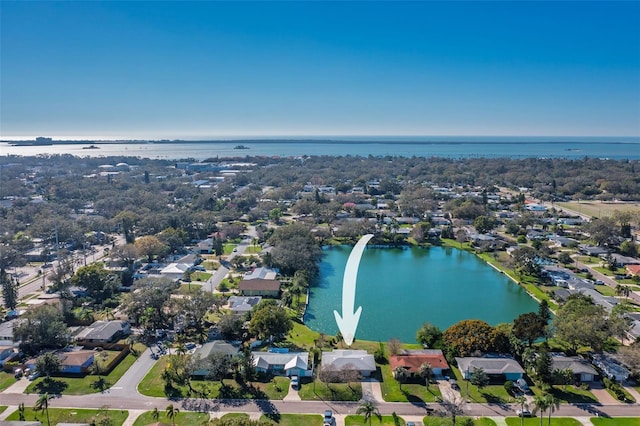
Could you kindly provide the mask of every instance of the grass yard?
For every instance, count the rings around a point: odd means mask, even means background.
[[[357,426],[361,425],[363,426],[367,426],[370,424],[368,422],[364,423],[364,417],[361,415],[348,415],[345,419],[345,426]],[[382,416],[381,420],[376,417],[374,417],[371,423],[372,426],[395,426],[394,418],[391,416]],[[404,426],[406,424],[404,420],[400,418],[400,425]]]
[[[621,417],[610,418],[596,417],[592,417],[589,419],[594,426],[640,426],[640,417],[627,418]]]
[[[381,390],[384,400],[388,402],[410,402],[414,403],[425,402],[434,402],[442,396],[437,385],[431,384],[428,390],[424,384],[414,383],[406,383],[401,386],[399,382],[395,380],[389,364],[379,365],[382,376]]]
[[[513,397],[509,395],[503,385],[494,384],[483,387],[485,388],[480,389],[462,378],[461,372],[456,368],[451,368],[461,389],[461,394],[465,396],[468,388],[469,398],[471,402],[480,403],[507,403],[513,401]]]
[[[637,203],[607,203],[590,201],[588,202],[564,202],[556,203],[556,205],[566,209],[572,210],[579,213],[593,217],[607,217],[613,215],[613,212],[617,210],[619,211],[640,212],[640,205]]]
[[[604,296],[615,297],[616,293],[615,289],[606,285],[599,285],[594,287],[596,291],[597,291]]]
[[[320,415],[298,414],[278,414],[276,415],[263,415],[260,417],[260,421],[270,424],[285,426],[297,426],[301,425],[310,426],[323,426],[323,417]]]
[[[41,393],[48,392],[52,394],[77,395],[82,395],[100,392],[101,389],[97,386],[98,376],[89,374],[84,377],[55,377],[47,383],[45,378],[38,378],[27,387],[25,393]],[[106,376],[103,376],[105,382],[105,386],[109,387],[115,384],[135,361],[137,358],[130,353]],[[139,349],[141,353],[144,349],[141,345]]]
[[[191,276],[192,281],[197,281],[206,282],[212,275],[212,273],[204,272],[193,272]]]
[[[327,384],[319,380],[314,381],[307,381],[304,379],[301,380],[301,388],[298,393],[302,400],[344,401],[359,401],[362,397],[362,388],[360,382],[347,384],[343,383],[335,383]]]
[[[424,426],[451,426],[451,421],[450,417],[429,416],[424,418],[423,421]],[[476,419],[472,419],[474,426],[496,426],[496,423],[492,419],[483,417]],[[467,417],[462,416],[456,418],[458,424]]]
[[[228,255],[232,253],[233,251],[237,246],[237,244],[233,243],[224,243],[223,246],[223,253],[224,255]]]
[[[582,424],[577,420],[573,418],[567,417],[556,417],[552,416],[551,424],[555,426],[581,426]],[[540,417],[533,417],[529,418],[524,418],[524,426],[539,426],[540,422]],[[506,417],[505,419],[507,426],[521,426],[521,418],[517,417]],[[543,420],[543,425],[547,425],[547,417],[545,416]]]
[[[175,423],[179,425],[198,425],[209,420],[209,413],[187,412],[179,412],[175,418]],[[147,411],[139,416],[134,423],[134,426],[142,426],[151,424],[155,422],[160,422],[168,424],[172,424],[172,420],[167,415],[166,410],[158,410],[158,418],[154,420],[153,411]]]
[[[237,384],[234,379],[224,379],[224,388],[218,381],[196,380],[191,381],[192,388],[201,395],[206,395],[207,398],[257,399],[267,399],[280,400],[284,398],[288,391],[290,380],[285,377],[274,377],[268,382],[255,381],[250,383],[243,387]],[[162,357],[155,364],[138,386],[138,391],[143,395],[155,397],[166,397],[164,386],[164,382],[161,377],[163,371],[166,367],[168,362],[168,357]],[[188,386],[177,388],[172,396],[181,397],[186,397],[189,393]]]
[[[0,406],[0,413],[4,412],[8,407],[9,406]]]
[[[212,260],[210,260],[202,263],[202,266],[207,270],[215,270],[219,269],[220,265],[220,263],[216,261]]]
[[[178,289],[177,289],[176,293],[182,295],[192,295],[198,293],[202,291],[202,285],[197,283],[182,283]]]
[[[1,372],[0,373],[0,391],[2,391],[6,389],[12,385],[17,381],[13,375],[3,371]]]
[[[50,424],[67,423],[90,423],[98,424],[100,419],[107,417],[111,419],[114,425],[122,425],[128,416],[128,411],[118,410],[104,410],[48,408]],[[40,421],[46,423],[46,414],[39,411],[35,412],[32,407],[25,407],[25,421]],[[6,418],[10,421],[15,420],[19,420],[19,412],[16,410]]]
[[[245,251],[245,254],[259,254],[262,252],[262,248],[259,246],[257,246],[251,245],[247,247]]]
[[[558,399],[563,403],[598,403],[597,398],[588,390],[584,390],[574,386],[568,386],[565,390],[563,386],[556,386],[551,389],[551,394]]]

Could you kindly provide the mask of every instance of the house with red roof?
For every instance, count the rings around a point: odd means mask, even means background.
[[[443,376],[450,368],[441,350],[437,349],[426,349],[424,350],[404,350],[400,353],[389,357],[390,366],[392,371],[398,367],[402,367],[406,369],[412,374],[418,374],[421,365],[426,363],[430,365],[434,376]]]

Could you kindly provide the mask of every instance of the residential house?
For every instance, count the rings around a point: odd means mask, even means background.
[[[619,360],[615,358],[615,355],[604,352],[601,354],[593,354],[592,356],[593,364],[597,366],[602,371],[604,375],[621,383],[628,379],[630,375],[630,371],[626,367],[621,364]]]
[[[525,371],[516,360],[506,355],[495,355],[497,356],[474,357],[455,357],[458,367],[465,379],[469,379],[475,369],[482,369],[490,378],[502,381],[506,380],[515,381],[523,377]]]
[[[552,370],[571,370],[573,373],[576,380],[580,382],[593,382],[598,375],[597,371],[593,368],[589,362],[582,358],[575,356],[570,357],[563,354],[558,354],[554,353],[552,356]]]
[[[207,376],[208,372],[206,364],[206,359],[211,355],[215,353],[219,353],[232,358],[236,356],[239,352],[239,349],[231,344],[221,340],[215,340],[217,341],[208,342],[196,349],[192,356],[195,359],[199,359],[196,369],[192,372],[192,376],[199,377]]]
[[[626,268],[629,274],[633,276],[640,276],[640,265],[627,265]]]
[[[430,364],[433,376],[443,376],[450,368],[441,350],[437,349],[426,349],[424,350],[404,350],[397,355],[390,355],[389,360],[390,366],[392,371],[399,367],[405,368],[412,374],[418,374],[420,367],[424,364]]]
[[[196,244],[195,250],[200,254],[211,254],[213,251],[213,240],[212,238],[208,238],[206,239],[201,241]]]
[[[13,331],[14,326],[17,324],[17,319],[10,320],[0,323],[0,346],[14,346],[16,342],[14,342]]]
[[[615,261],[618,266],[620,266],[624,267],[628,265],[640,265],[640,260],[637,259],[632,257],[624,256],[616,253],[612,253],[611,256],[612,260]],[[601,255],[601,258],[606,258],[607,255]]]
[[[109,343],[114,342],[130,334],[131,330],[129,323],[121,320],[113,320],[111,321],[96,321],[76,334],[74,339],[80,343]]]
[[[309,356],[308,352],[287,352],[283,353],[275,352],[252,352],[253,362],[257,372],[276,375],[307,377],[313,375],[309,365]]]
[[[368,354],[365,350],[334,350],[331,352],[322,352],[322,369],[335,371],[346,370],[355,370],[359,372],[362,377],[369,377],[376,369],[375,361],[373,355]]]
[[[80,350],[76,351],[59,351],[54,353],[59,357],[61,363],[59,373],[63,375],[68,374],[86,374],[93,363],[95,352],[91,350]],[[29,368],[35,371],[36,365],[36,358],[32,358],[24,364]]]
[[[243,315],[249,312],[255,306],[260,303],[262,296],[230,296],[228,300],[228,306],[230,311],[235,315]]]
[[[190,269],[190,265],[183,263],[171,263],[160,270],[160,274],[164,277],[168,278],[174,281],[178,281],[182,279],[186,271]]]
[[[0,365],[4,365],[4,363],[11,360],[16,356],[17,356],[17,352],[14,349],[13,345],[12,344],[10,345],[0,345]]]
[[[246,273],[243,278],[245,280],[261,279],[268,280],[275,280],[277,272],[271,269],[264,267],[257,267],[252,270]]]
[[[579,245],[578,248],[580,252],[588,256],[595,257],[597,257],[601,255],[606,255],[610,251],[602,247],[594,246],[583,245]]]
[[[255,296],[278,297],[280,293],[280,281],[271,279],[259,279],[243,280],[238,284],[238,289],[241,295],[246,296]]]

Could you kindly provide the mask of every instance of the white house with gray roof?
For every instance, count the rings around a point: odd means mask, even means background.
[[[567,356],[563,354],[558,354],[554,353],[552,356],[552,370],[571,370],[578,381],[583,382],[593,382],[598,375],[598,373],[589,362],[582,358],[575,356]]]
[[[373,355],[369,354],[364,350],[334,350],[331,352],[322,352],[322,370],[328,369],[336,371],[347,369],[357,371],[364,377],[368,377],[372,372],[376,371],[375,361]]]
[[[257,372],[285,376],[291,376],[296,375],[302,377],[308,377],[312,375],[312,371],[309,365],[309,356],[308,352],[289,352],[285,353],[263,352],[252,352],[253,362]]]

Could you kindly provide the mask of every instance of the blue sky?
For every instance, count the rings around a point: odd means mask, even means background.
[[[314,2],[16,2],[0,1],[0,129],[2,138],[30,136],[132,138],[183,138],[253,136],[378,135],[640,135],[640,2]]]

